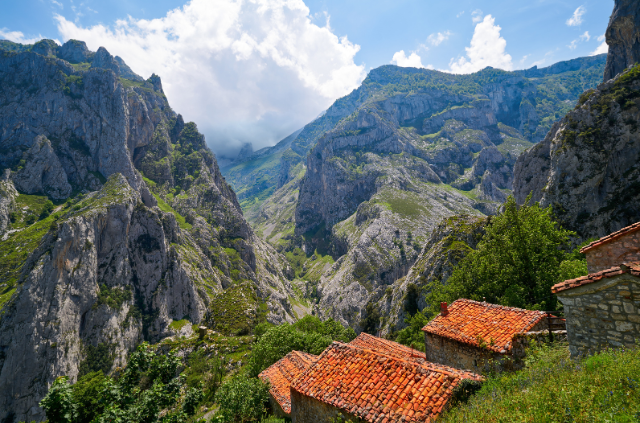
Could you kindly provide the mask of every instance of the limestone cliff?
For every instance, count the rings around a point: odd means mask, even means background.
[[[606,33],[606,41],[609,48],[606,65],[604,73],[604,81],[611,79],[630,66],[640,62],[640,4],[634,0],[615,0],[615,4]]]
[[[551,205],[559,220],[566,228],[576,231],[582,238],[600,237],[640,220],[640,168],[637,161],[640,156],[640,136],[638,125],[640,118],[640,67],[635,66],[592,90],[585,92],[575,109],[555,125],[543,141],[518,158],[515,168],[514,190],[517,202],[522,203],[529,194],[544,206]]]
[[[72,40],[59,47],[48,39],[31,46],[0,44],[0,170],[3,176],[0,187],[0,420],[13,416],[17,421],[43,420],[44,415],[37,405],[56,376],[69,375],[72,381],[81,373],[101,368],[106,371],[123,364],[127,353],[142,340],[156,341],[179,332],[188,333],[192,325],[204,320],[214,326],[224,324],[214,306],[231,287],[250,304],[244,314],[250,323],[264,317],[275,323],[294,319],[290,300],[295,294],[283,272],[288,266],[282,256],[255,235],[244,219],[235,194],[220,173],[217,163],[194,123],[187,123],[170,108],[157,75],[144,80],[103,48],[91,53],[83,42]]]

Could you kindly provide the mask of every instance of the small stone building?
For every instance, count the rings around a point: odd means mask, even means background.
[[[442,312],[422,329],[425,334],[425,357],[427,361],[439,363],[459,369],[467,369],[478,373],[491,369],[501,370],[505,368],[514,369],[521,367],[525,348],[514,348],[515,338],[528,332],[548,329],[547,316],[546,312],[526,310],[464,299],[459,299],[448,306],[445,302],[441,306]]]
[[[586,355],[608,347],[633,346],[640,337],[640,222],[593,242],[581,250],[586,256],[589,275],[559,283],[552,287],[552,291],[564,306],[569,345],[572,356]]]
[[[411,349],[395,343],[366,335],[361,335],[351,344],[335,342],[323,352],[309,369],[294,380],[291,386],[291,416],[294,423],[328,423],[340,416],[355,422],[387,423],[394,422],[432,422],[444,410],[451,399],[455,388],[464,379],[480,381],[481,377],[472,373],[426,362],[423,357],[413,353]],[[377,351],[388,351],[391,355]],[[375,346],[375,340],[379,340],[379,344]]]
[[[317,356],[297,351],[293,351],[259,374],[259,378],[264,382],[270,384],[270,405],[275,415],[279,417],[291,417],[291,402],[290,387],[293,380],[308,369],[318,358]]]

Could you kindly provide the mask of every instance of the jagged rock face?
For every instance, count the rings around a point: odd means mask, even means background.
[[[72,188],[67,179],[67,176],[63,168],[48,139],[41,135],[35,139],[31,148],[23,155],[25,162],[24,167],[17,172],[13,179],[14,184],[19,190],[28,194],[44,193],[54,199],[65,199],[71,194]]]
[[[104,49],[92,54],[82,42],[69,42],[61,47],[43,41],[21,53],[0,50],[0,167],[5,175],[0,185],[0,251],[11,247],[25,259],[0,255],[0,421],[15,412],[16,421],[42,420],[45,416],[37,404],[57,375],[67,375],[74,381],[82,368],[90,369],[96,347],[113,359],[110,368],[123,364],[128,352],[143,339],[154,342],[177,332],[170,327],[171,321],[186,319],[192,324],[210,320],[210,306],[227,288],[246,286],[256,309],[265,304],[264,316],[274,324],[294,320],[290,298],[296,295],[284,272],[290,271],[283,257],[253,233],[243,216],[235,194],[222,176],[216,161],[194,123],[186,123],[170,109],[158,75],[144,81]],[[53,214],[13,227],[10,216],[20,198],[30,193],[60,201]],[[59,57],[74,61],[74,66]]]
[[[515,167],[514,189],[516,200],[522,204],[530,193],[533,201],[539,201],[544,206],[552,206],[562,226],[577,232],[583,238],[600,237],[640,220],[640,169],[638,165],[638,157],[640,153],[640,136],[638,125],[640,118],[640,68],[636,67],[602,84],[596,90],[585,92],[579,105],[557,124],[543,141],[519,157]]]
[[[405,318],[409,317],[407,313],[407,305],[411,303],[417,303],[418,310],[422,310],[428,306],[425,301],[425,286],[435,280],[445,284],[456,266],[471,250],[476,248],[478,243],[483,238],[486,219],[462,215],[445,219],[432,232],[414,264],[409,270],[406,276],[393,285],[391,290],[377,303],[382,316],[387,316],[381,324],[381,333],[386,334],[398,330],[406,326]],[[416,295],[416,298],[408,298],[407,295]],[[416,289],[409,289],[409,285],[414,285]]]
[[[10,214],[15,206],[15,198],[19,195],[10,179],[10,172],[6,171],[0,179],[0,240],[10,226]]]
[[[211,267],[191,236],[178,228],[173,215],[143,205],[140,197],[120,174],[114,174],[100,192],[91,193],[66,215],[54,222],[23,270],[24,282],[12,300],[3,309],[4,314],[0,326],[0,348],[3,353],[0,362],[0,410],[15,411],[19,420],[43,419],[44,415],[37,405],[57,376],[68,375],[73,381],[78,375],[80,366],[87,358],[87,348],[108,344],[113,366],[124,366],[127,353],[144,339],[157,340],[173,334],[168,325],[187,316],[190,321],[198,322],[205,316],[208,299],[207,290],[221,290],[221,274]],[[99,291],[127,293],[119,304],[99,301]]]
[[[604,75],[604,81],[611,79],[623,71],[628,67],[640,62],[640,4],[634,0],[615,0],[615,5],[605,34],[607,43],[609,48]]]

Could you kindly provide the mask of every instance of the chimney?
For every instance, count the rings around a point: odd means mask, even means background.
[[[441,315],[443,316],[447,316],[449,312],[448,311],[448,307],[447,302],[441,302],[440,306],[441,308]]]

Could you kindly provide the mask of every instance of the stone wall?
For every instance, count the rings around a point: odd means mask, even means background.
[[[640,338],[640,278],[627,274],[610,278],[605,278],[593,283],[562,291],[557,294],[559,300],[564,306],[569,344],[572,356],[587,355],[598,351],[606,347],[618,347],[635,345],[636,340]]]
[[[292,409],[291,413],[292,423],[330,423],[333,421],[340,421],[339,418],[342,417],[342,421],[358,423],[364,423],[365,421],[342,411],[340,409],[310,397],[302,394],[291,388],[291,401]]]
[[[626,262],[640,261],[640,231],[636,231],[622,236],[618,238],[589,250],[585,253],[588,267],[589,273],[593,273],[608,269]]]
[[[483,348],[473,346],[447,338],[425,332],[425,357],[427,361],[438,363],[459,369],[470,370],[476,373],[481,373],[489,371],[517,370],[523,366],[522,359],[524,356],[524,348],[516,350],[516,355],[510,353],[502,354]],[[531,329],[534,331],[540,331],[546,328],[547,322],[543,320]]]
[[[271,410],[274,415],[279,418],[290,418],[291,416],[292,415],[286,413],[282,408],[276,399],[270,394],[269,397],[269,402]]]

